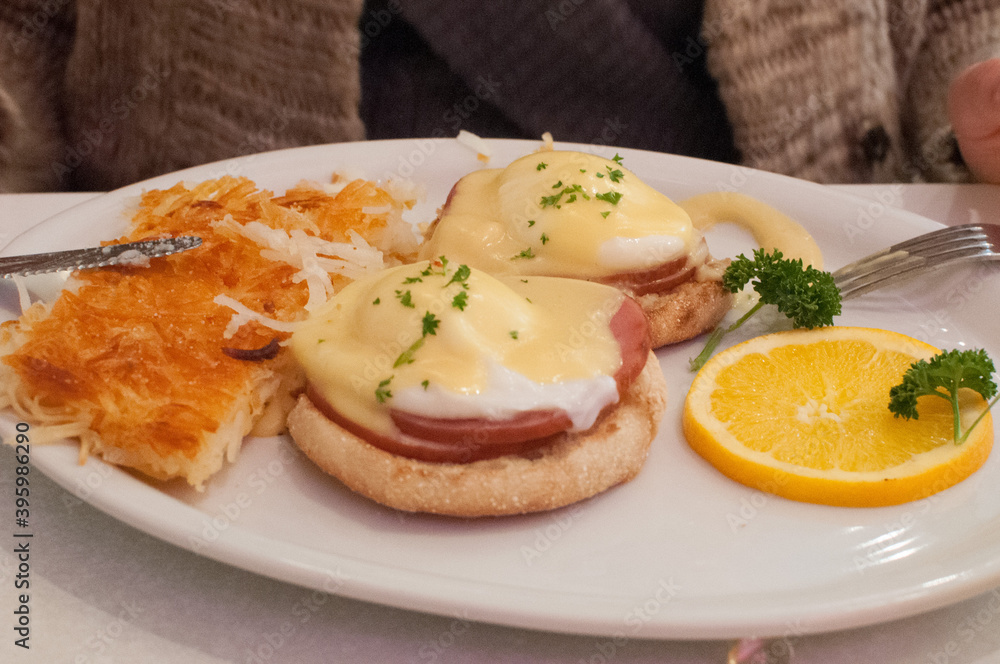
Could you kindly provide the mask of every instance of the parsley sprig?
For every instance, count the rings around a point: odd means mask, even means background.
[[[840,292],[830,274],[810,266],[804,267],[801,259],[784,259],[779,249],[769,254],[763,248],[753,251],[753,261],[741,254],[728,266],[722,277],[722,286],[732,293],[737,293],[749,283],[760,299],[750,310],[729,327],[718,327],[709,335],[705,347],[697,357],[690,361],[690,369],[695,372],[705,364],[725,335],[735,330],[767,304],[776,305],[778,310],[792,320],[794,328],[814,328],[833,324],[833,317],[841,313],[841,301]]]
[[[912,364],[905,373],[901,383],[891,388],[889,410],[897,417],[918,419],[917,401],[919,396],[932,395],[946,399],[951,403],[954,419],[954,440],[956,444],[964,443],[972,431],[998,400],[997,394],[998,386],[992,376],[996,368],[984,349],[944,351],[928,360],[920,360]],[[989,402],[983,413],[963,432],[961,426],[958,393],[961,388],[971,388]]]

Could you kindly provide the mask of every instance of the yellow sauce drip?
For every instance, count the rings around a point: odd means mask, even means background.
[[[445,265],[426,262],[393,268],[351,283],[313,314],[292,335],[291,348],[314,388],[346,417],[376,432],[389,433],[396,431],[388,414],[393,392],[409,389],[443,388],[461,394],[481,394],[488,389],[488,374],[491,361],[541,384],[614,375],[621,363],[619,346],[607,324],[620,307],[624,296],[617,289],[584,281],[550,277],[496,278],[473,268],[464,279],[453,278],[461,265],[452,260]],[[428,320],[438,321],[427,334]]]
[[[811,265],[817,269],[823,270],[823,258],[822,253],[812,237],[803,227],[786,215],[766,204],[749,196],[734,192],[712,192],[694,196],[682,202],[681,207],[686,210],[697,230],[704,231],[719,222],[733,223],[749,231],[759,246],[767,251],[780,250],[785,258],[802,259],[804,265]]]

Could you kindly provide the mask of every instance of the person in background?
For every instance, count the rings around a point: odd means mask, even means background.
[[[359,115],[358,53],[361,0],[158,0],[149,3],[126,0],[1,0],[0,5],[0,190],[106,190],[192,165],[292,146],[364,139],[364,128]]]
[[[994,58],[971,66],[954,79],[949,90],[948,107],[951,123],[964,160],[975,179],[1000,185],[1000,58]]]
[[[559,141],[634,147],[737,163],[821,182],[1000,181],[1000,0],[500,0],[472,5],[451,0],[334,0],[165,0],[151,4],[109,0],[5,0],[0,9],[0,190],[108,189],[187,166],[289,146],[380,138],[455,136],[461,128],[488,137],[538,138],[547,130]]]

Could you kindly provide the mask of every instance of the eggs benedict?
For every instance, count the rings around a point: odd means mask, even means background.
[[[665,406],[665,380],[651,350],[646,319],[636,302],[617,288],[581,280],[548,277],[496,276],[443,257],[395,268],[351,283],[302,323],[291,338],[291,350],[307,376],[308,387],[287,420],[294,441],[315,463],[356,491],[392,508],[461,516],[503,515],[550,509],[581,500],[634,477],[641,467]]]
[[[582,279],[614,286],[638,300],[649,321],[653,348],[690,338],[715,326],[732,304],[720,281],[725,264],[712,260],[702,234],[696,229],[687,213],[669,198],[643,182],[616,159],[572,151],[545,151],[519,158],[503,169],[484,169],[466,175],[454,185],[420,252],[423,258],[445,255],[496,275],[541,275]]]

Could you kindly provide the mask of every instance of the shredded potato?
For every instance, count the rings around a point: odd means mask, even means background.
[[[52,305],[33,304],[19,319],[0,326],[0,407],[9,407],[37,426],[35,438],[79,437],[82,459],[90,452],[160,479],[182,477],[197,488],[229,458],[278,390],[295,384],[288,374],[296,371],[283,348],[276,358],[258,362],[233,359],[222,348],[254,349],[288,337],[293,324],[350,280],[362,274],[411,259],[418,242],[401,215],[404,206],[372,182],[352,181],[334,194],[304,183],[277,197],[244,178],[227,178],[145,192],[123,242],[175,235],[199,235],[204,242],[198,249],[154,260],[147,267],[131,266],[81,272]]]

